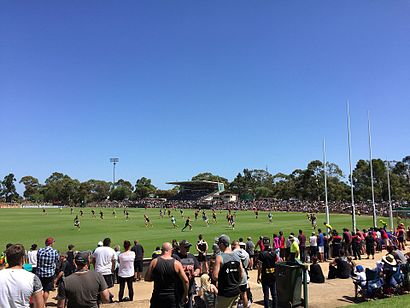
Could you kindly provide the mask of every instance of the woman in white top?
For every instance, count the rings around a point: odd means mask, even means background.
[[[134,261],[136,256],[134,252],[130,250],[131,245],[130,241],[126,240],[124,242],[124,247],[125,251],[118,256],[119,268],[118,273],[118,277],[120,286],[119,293],[119,302],[126,301],[133,301],[133,297],[134,293],[133,288],[133,283],[135,271],[134,270]],[[125,287],[125,283],[127,283],[129,294],[129,298],[123,298]]]
[[[27,253],[27,255],[28,263],[31,264],[32,268],[32,273],[35,274],[36,274],[37,262],[37,252],[38,254],[37,246],[36,244],[32,244],[31,248]]]
[[[310,238],[310,256],[312,260],[312,257],[317,257],[318,248],[317,243],[317,235],[316,237],[315,232],[312,232],[312,236]]]

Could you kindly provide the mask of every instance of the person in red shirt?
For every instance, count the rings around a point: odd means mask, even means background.
[[[351,237],[353,254],[354,260],[358,260],[357,259],[361,260],[361,255],[360,248],[361,238],[357,233],[353,232]]]
[[[256,250],[259,246],[260,248],[260,250],[261,252],[265,250],[265,247],[263,241],[263,236],[260,236],[260,237],[257,243],[256,244],[255,248]]]
[[[286,253],[285,244],[285,238],[282,231],[279,232],[280,248],[280,258],[283,260],[285,257],[285,251]]]
[[[396,232],[398,243],[398,249],[403,250],[405,250],[405,240],[404,235],[405,237],[405,232],[404,225],[401,223],[400,223],[397,229],[397,234]]]

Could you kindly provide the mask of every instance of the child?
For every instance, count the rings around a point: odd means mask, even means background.
[[[217,293],[218,293],[216,286],[211,283],[211,280],[208,274],[203,274],[200,279],[201,285],[200,289],[199,287],[198,295],[203,299],[205,303],[207,308],[214,308],[215,306]]]

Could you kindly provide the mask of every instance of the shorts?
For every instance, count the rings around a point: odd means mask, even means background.
[[[247,291],[248,287],[248,285],[246,284],[244,285],[240,285],[239,288],[240,292],[244,293],[245,292]]]
[[[108,288],[112,288],[114,285],[114,279],[113,274],[108,274],[110,275],[103,275],[103,277],[106,283]]]
[[[403,243],[404,241],[404,237],[402,236],[400,236],[397,238],[400,243]]]
[[[134,261],[134,271],[137,272],[142,272],[143,270],[143,261],[141,260],[138,260]]]
[[[318,252],[320,253],[324,253],[324,246],[318,246]]]
[[[39,277],[40,280],[43,288],[43,291],[48,292],[52,291],[54,288],[54,276],[50,276],[52,277]]]
[[[206,254],[200,253],[199,253],[197,258],[198,262],[202,262],[207,261]]]

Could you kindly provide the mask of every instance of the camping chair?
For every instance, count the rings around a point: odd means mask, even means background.
[[[373,270],[368,268],[367,267],[365,271],[366,277],[366,286],[364,291],[363,289],[363,296],[366,298],[372,298],[379,297],[383,295],[383,280],[380,276],[380,271],[377,269]]]

